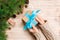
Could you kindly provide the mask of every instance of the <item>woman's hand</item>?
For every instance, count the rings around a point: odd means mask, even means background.
[[[39,24],[44,25],[45,21],[40,15],[39,13],[36,18],[36,20]],[[34,28],[30,29],[28,30],[33,33],[38,32],[38,29],[33,25],[31,26]]]
[[[29,29],[30,32],[34,33],[38,32],[38,30],[33,24],[32,29]]]
[[[40,15],[39,13],[36,18],[35,18],[38,23],[42,25],[44,25],[47,21],[48,20],[44,20]]]

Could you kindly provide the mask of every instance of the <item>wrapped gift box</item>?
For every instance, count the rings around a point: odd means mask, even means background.
[[[36,11],[36,12],[35,11],[28,11],[26,13],[22,19],[27,24],[25,25],[24,29],[27,29],[26,25],[28,26],[28,28],[32,28],[32,25],[36,26],[39,23],[35,19],[36,14],[35,13],[38,13],[39,10]],[[34,14],[33,14],[34,13]]]

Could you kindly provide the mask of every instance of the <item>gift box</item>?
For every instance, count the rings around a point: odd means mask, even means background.
[[[41,10],[36,10],[32,11],[27,11],[22,19],[25,23],[24,30],[32,28],[32,25],[36,26],[38,23],[35,19],[35,18],[37,15],[37,13]]]

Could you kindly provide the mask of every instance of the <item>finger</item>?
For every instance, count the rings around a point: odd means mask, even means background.
[[[40,24],[44,24],[45,23],[44,20],[40,15],[39,13],[36,18],[36,19]]]
[[[39,13],[37,16],[41,21],[45,21],[44,20],[40,15]]]
[[[38,24],[43,24],[45,22],[41,21],[38,17],[36,17],[36,21],[40,23]]]
[[[32,33],[36,32],[32,29],[30,29],[28,30]]]
[[[35,32],[38,32],[38,30],[34,25],[32,26]]]

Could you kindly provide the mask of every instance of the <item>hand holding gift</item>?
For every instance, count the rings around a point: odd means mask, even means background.
[[[54,40],[50,32],[44,28],[44,24],[48,21],[46,20],[45,20],[41,17],[40,16],[39,12],[38,14],[39,10],[35,10],[33,11],[28,11],[23,18],[23,20],[26,24],[25,23],[24,30],[30,29],[29,30],[30,32],[34,34],[32,35],[35,35],[37,39],[38,40],[40,40],[40,36],[41,36],[38,29],[37,29],[36,25],[39,26],[40,28],[40,29],[47,40]],[[32,16],[31,17],[31,15],[32,15]],[[41,25],[43,26],[40,26]],[[49,35],[49,36],[48,37],[48,35]],[[38,25],[37,25],[37,24],[38,24]]]
[[[35,28],[36,25],[39,23],[43,25],[45,23],[44,20],[40,17],[40,14],[39,14],[40,10],[34,10],[34,11],[32,11],[30,10],[26,12],[26,13],[22,20],[26,23],[24,27],[24,30],[29,29],[30,31],[34,31],[32,29],[34,27],[35,29],[34,30],[37,30],[37,28]],[[31,29],[31,30],[30,29]]]

